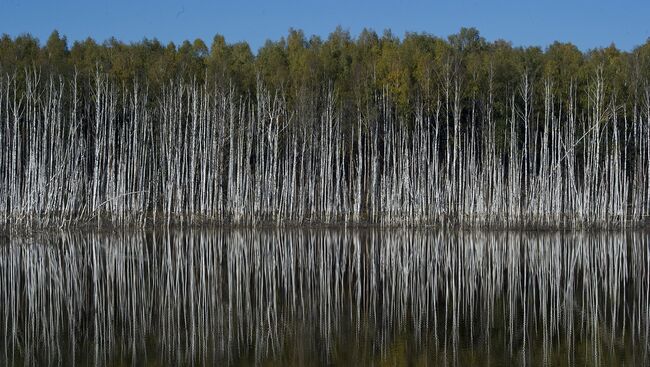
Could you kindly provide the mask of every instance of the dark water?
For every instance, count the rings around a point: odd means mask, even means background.
[[[456,232],[364,229],[250,230],[167,230],[118,233],[64,233],[18,238],[0,238],[0,365],[122,366],[243,365],[303,366],[308,365],[415,365],[499,366],[520,365],[650,365],[650,233]]]

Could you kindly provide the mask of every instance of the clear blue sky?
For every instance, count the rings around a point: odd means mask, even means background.
[[[248,41],[254,52],[268,39],[276,40],[285,35],[290,27],[303,29],[308,36],[314,34],[325,36],[339,25],[356,35],[366,26],[380,33],[389,27],[399,37],[406,31],[423,32],[445,37],[458,31],[462,26],[477,28],[487,40],[504,39],[511,41],[515,46],[526,45],[547,46],[555,40],[572,42],[583,50],[615,43],[620,49],[629,50],[645,41],[650,35],[650,0],[598,1],[545,0],[447,1],[384,1],[302,1],[246,0],[221,2],[217,1],[122,0],[80,1],[52,0],[0,0],[0,32],[14,36],[29,32],[44,42],[54,28],[71,41],[93,37],[100,42],[112,36],[124,41],[138,41],[144,38],[156,38],[165,43],[200,38],[209,45],[215,33],[222,33],[228,42]]]

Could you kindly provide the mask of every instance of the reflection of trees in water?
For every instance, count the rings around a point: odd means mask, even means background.
[[[105,364],[115,360],[132,361],[154,358],[170,364],[229,362],[257,362],[276,360],[289,364],[312,364],[325,361],[336,364],[431,361],[462,365],[521,362],[561,364],[609,364],[623,358],[629,363],[647,362],[650,324],[650,248],[647,234],[589,233],[442,232],[409,230],[312,230],[239,230],[138,232],[122,233],[67,233],[50,237],[11,240],[0,248],[1,357],[4,364],[30,362],[68,364],[73,357],[80,363]]]

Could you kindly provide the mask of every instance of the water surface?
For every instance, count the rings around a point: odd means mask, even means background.
[[[444,231],[403,229],[329,229],[219,229],[110,232],[67,232],[0,239],[0,365],[122,366],[127,365],[167,366],[188,365],[454,365],[463,366],[556,365],[647,365],[650,361],[650,233],[600,232],[596,233]]]

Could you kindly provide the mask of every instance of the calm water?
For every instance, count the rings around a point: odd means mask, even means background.
[[[155,366],[200,365],[456,365],[460,366],[557,365],[649,365],[650,352],[650,233],[462,232],[363,229],[249,230],[170,230],[112,233],[67,232],[26,238],[0,237],[0,365]]]

